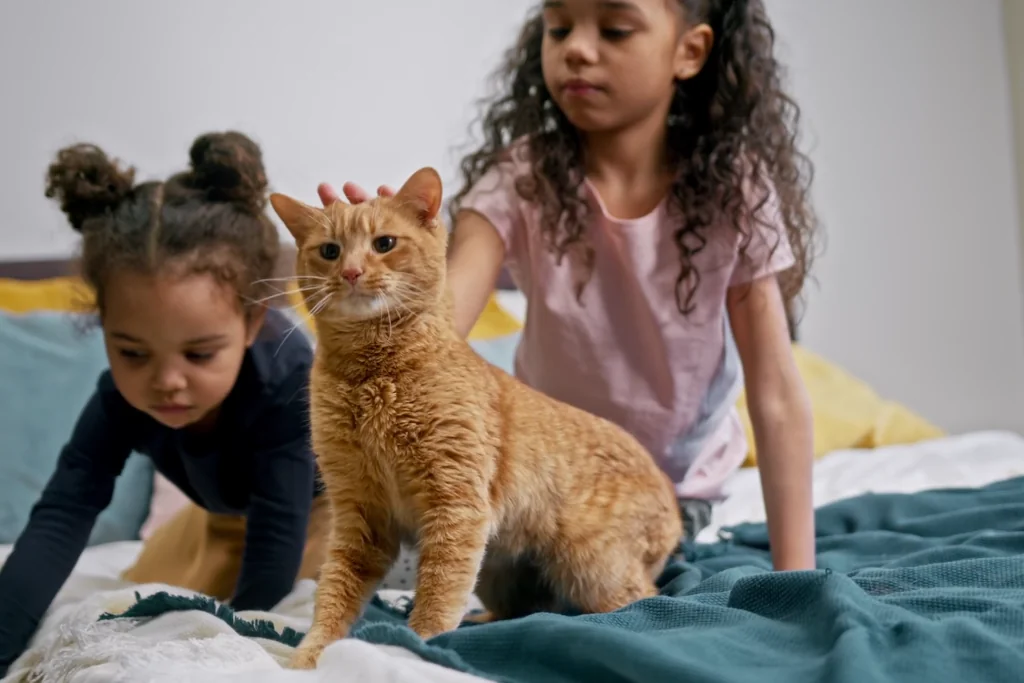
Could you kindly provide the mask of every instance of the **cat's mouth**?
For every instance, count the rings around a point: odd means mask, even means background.
[[[353,320],[365,320],[379,318],[387,314],[387,311],[394,308],[394,304],[390,302],[387,293],[382,289],[369,290],[359,287],[349,287],[344,291],[339,292],[332,297],[333,301],[322,309],[326,311],[330,310],[344,319]]]
[[[314,303],[311,312],[314,317],[325,317],[356,322],[379,320],[396,322],[419,307],[416,304],[417,297],[411,296],[414,291],[412,286],[394,282],[376,282],[336,283],[322,299]]]

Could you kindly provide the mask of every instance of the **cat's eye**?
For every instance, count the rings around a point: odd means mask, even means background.
[[[394,249],[397,241],[395,237],[391,236],[381,236],[374,239],[372,243],[373,248],[377,253],[382,254],[389,252]]]
[[[325,243],[319,246],[319,253],[322,258],[329,261],[337,260],[340,256],[341,250],[340,246],[335,243]]]

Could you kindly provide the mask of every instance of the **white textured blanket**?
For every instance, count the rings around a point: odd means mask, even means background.
[[[352,639],[342,640],[326,650],[316,671],[291,671],[283,668],[293,649],[276,641],[241,637],[223,620],[202,610],[170,612],[149,620],[118,619],[98,621],[103,613],[121,614],[136,602],[136,593],[144,596],[163,591],[185,596],[192,593],[163,585],[126,585],[113,589],[109,578],[93,576],[94,582],[78,573],[69,593],[62,594],[61,604],[51,611],[30,649],[15,663],[4,682],[75,683],[106,683],[137,682],[158,683],[244,681],[248,683],[352,682],[379,681],[438,683],[463,683],[482,680],[426,662],[402,648],[373,645]],[[304,580],[272,613],[238,612],[239,618],[271,620],[280,632],[287,626],[304,632],[311,621],[314,584]]]

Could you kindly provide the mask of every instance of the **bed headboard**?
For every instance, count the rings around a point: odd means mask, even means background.
[[[48,260],[0,261],[0,278],[24,280],[38,280],[75,274],[75,262],[70,259],[50,259]],[[295,251],[293,246],[283,244],[275,277],[286,277],[294,272]],[[509,275],[503,268],[497,284],[498,289],[511,290],[517,289]],[[794,312],[790,310],[788,316],[790,339],[796,342],[798,326]],[[282,296],[281,305],[286,304]]]
[[[0,261],[0,278],[20,280],[38,280],[67,275],[71,273],[73,269],[72,262],[66,259],[51,260]]]

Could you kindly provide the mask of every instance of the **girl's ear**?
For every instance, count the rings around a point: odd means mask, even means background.
[[[703,68],[712,49],[714,38],[714,32],[708,24],[703,23],[688,28],[681,37],[677,49],[675,59],[675,77],[679,80],[687,80],[697,75]]]
[[[267,312],[267,308],[262,305],[250,307],[246,315],[246,346],[251,347],[263,325]]]

